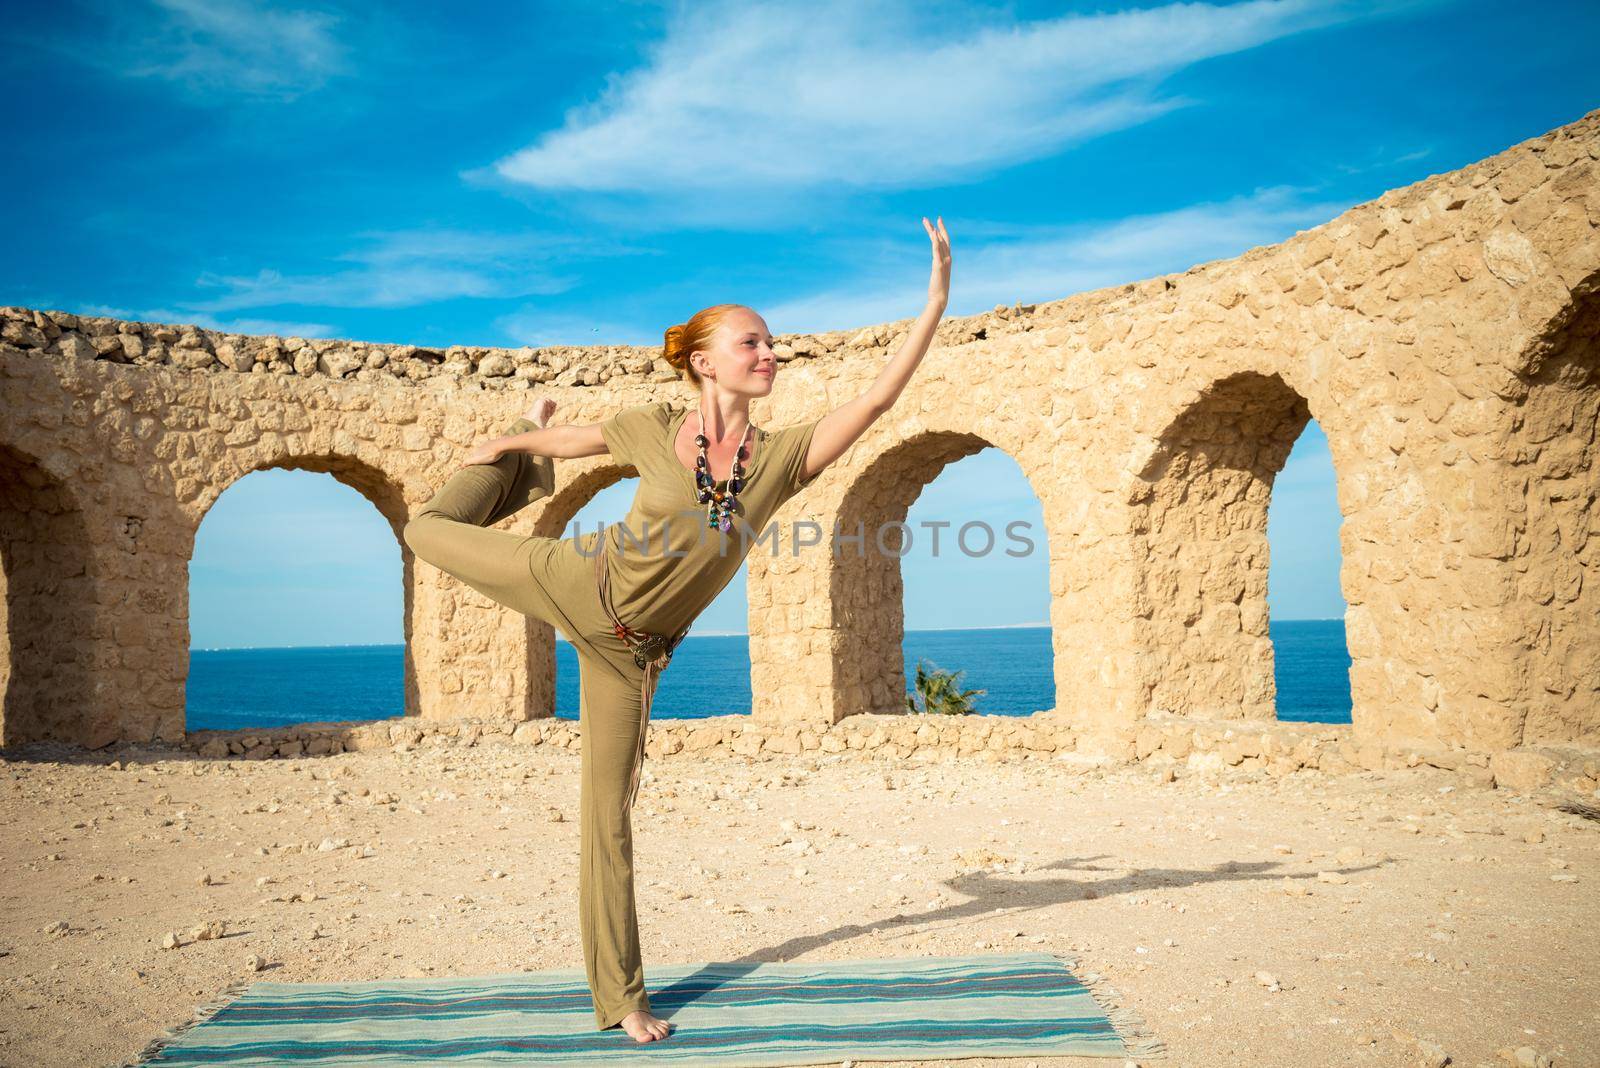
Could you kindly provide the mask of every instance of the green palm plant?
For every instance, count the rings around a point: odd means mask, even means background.
[[[984,689],[959,690],[958,680],[963,671],[951,672],[939,669],[934,664],[932,672],[925,670],[923,660],[919,657],[915,673],[915,692],[908,690],[906,694],[907,713],[912,714],[966,715],[975,712],[970,700],[972,696],[985,693]]]

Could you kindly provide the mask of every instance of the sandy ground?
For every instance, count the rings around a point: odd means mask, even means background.
[[[1599,822],[1559,809],[1561,798],[1473,788],[1430,768],[1327,778],[1307,771],[1286,778],[1162,779],[1158,766],[1084,772],[1040,760],[906,764],[854,755],[752,762],[735,756],[649,760],[635,815],[636,873],[646,966],[670,962],[825,959],[1045,949],[1079,955],[1083,969],[1102,972],[1167,1047],[1145,1063],[1193,1066],[1506,1064],[1503,1052],[1525,1046],[1561,1066],[1600,1064]],[[293,760],[211,761],[159,747],[90,754],[45,745],[11,750],[3,767],[3,913],[0,929],[0,1058],[8,1066],[119,1064],[237,978],[318,982],[583,967],[576,922],[578,752],[493,742],[466,749],[389,750]],[[1119,1064],[1102,1057],[962,1060],[1001,1067]],[[194,939],[191,931],[218,920],[223,937]]]

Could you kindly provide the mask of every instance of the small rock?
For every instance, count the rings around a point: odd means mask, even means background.
[[[1451,1063],[1451,1059],[1442,1046],[1434,1042],[1419,1039],[1416,1043],[1417,1059],[1413,1062],[1421,1068],[1443,1068]]]

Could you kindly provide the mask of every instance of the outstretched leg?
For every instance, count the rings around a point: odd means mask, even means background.
[[[519,451],[507,453],[491,464],[473,464],[457,470],[418,516],[438,515],[448,519],[485,527],[493,526],[539,498],[554,492],[554,466],[552,458]],[[552,398],[542,398],[506,430],[508,436],[544,426],[555,406]]]
[[[580,809],[581,813],[579,891],[580,934],[598,1029],[605,1030],[620,1023],[638,1042],[667,1037],[671,1025],[652,1014],[644,980],[635,903],[631,817],[627,797],[642,719],[639,676],[622,680],[615,668],[580,653]]]
[[[572,632],[573,623],[541,584],[531,579],[541,558],[553,550],[557,539],[486,529],[554,490],[554,466],[552,458],[514,451],[489,464],[472,464],[455,471],[429,502],[405,526],[402,537],[414,554],[501,604]],[[543,425],[523,416],[510,425],[508,433],[519,433]],[[546,398],[529,411],[534,416],[547,417],[554,404]]]

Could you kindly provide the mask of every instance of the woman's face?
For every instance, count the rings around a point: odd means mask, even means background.
[[[775,381],[778,365],[772,346],[772,338],[760,316],[750,312],[736,312],[728,316],[719,327],[717,341],[710,353],[710,365],[718,385],[733,392],[749,396],[761,397],[770,394]]]

